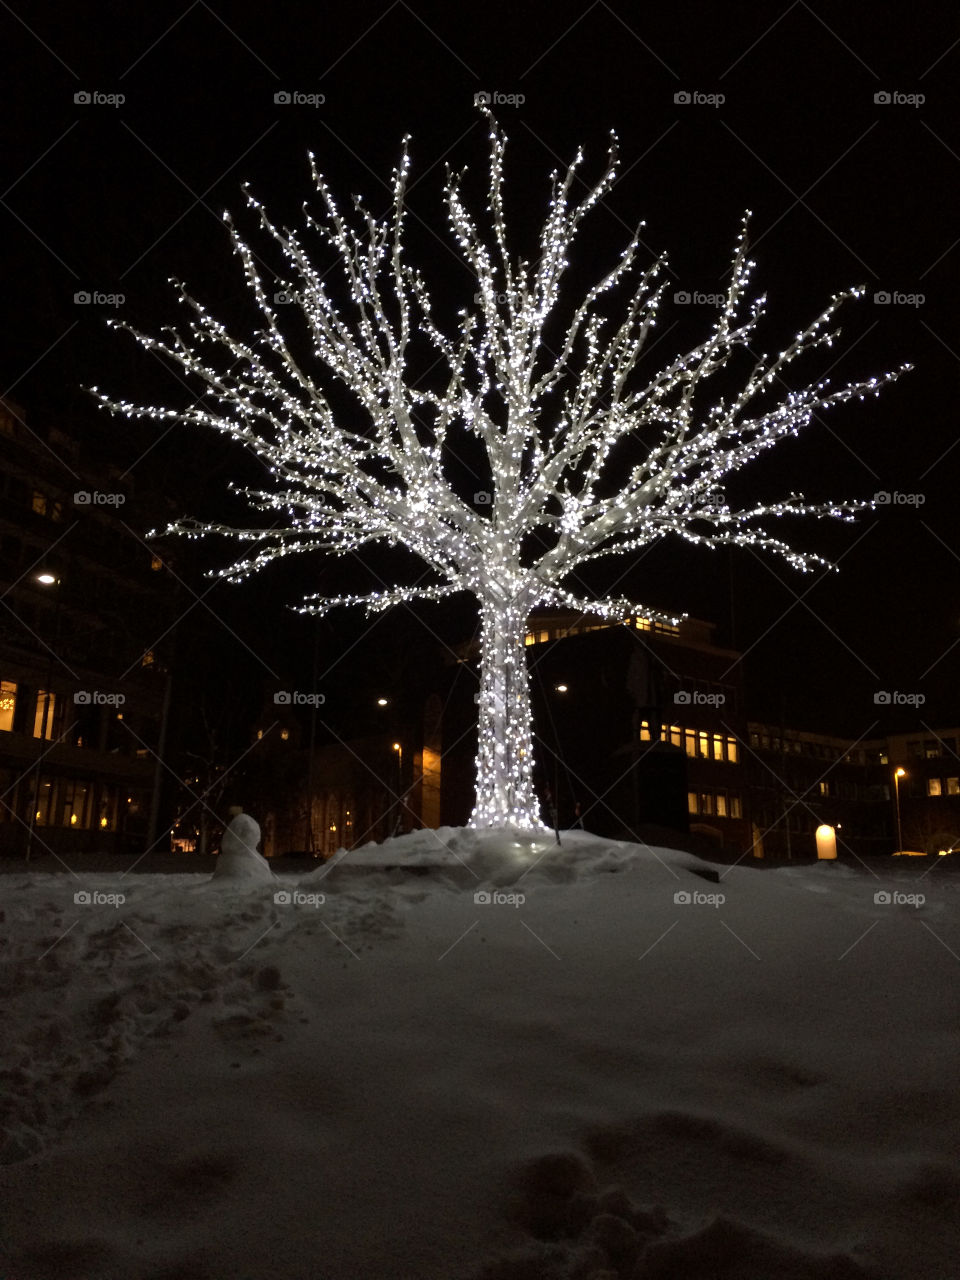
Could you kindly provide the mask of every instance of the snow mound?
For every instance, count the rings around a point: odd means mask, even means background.
[[[259,824],[248,814],[241,813],[235,816],[225,830],[213,878],[239,880],[253,883],[272,882],[274,877],[268,862],[257,850],[261,835]]]

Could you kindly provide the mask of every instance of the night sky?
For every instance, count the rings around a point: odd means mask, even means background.
[[[596,3],[577,12],[530,5],[219,5],[199,1],[172,5],[3,5],[4,86],[0,189],[5,339],[0,349],[0,392],[26,407],[29,421],[65,424],[119,460],[145,488],[162,482],[183,514],[216,515],[229,478],[245,466],[224,444],[106,419],[82,389],[93,384],[131,400],[187,404],[188,391],[104,319],[114,314],[151,334],[180,315],[168,279],[175,276],[241,332],[252,323],[241,274],[220,219],[225,208],[253,235],[240,187],[246,181],[279,223],[292,222],[309,191],[308,149],[343,201],[355,191],[388,208],[387,182],[404,133],[412,134],[412,208],[424,224],[409,251],[451,307],[469,303],[472,279],[451,250],[441,199],[445,163],[470,169],[481,202],[486,128],[472,101],[479,90],[506,96],[496,112],[508,135],[508,209],[520,249],[529,248],[546,202],[547,174],[584,146],[587,178],[601,173],[611,127],[619,134],[623,177],[586,226],[572,279],[585,280],[611,264],[641,218],[651,257],[667,248],[678,292],[710,294],[721,289],[741,217],[750,208],[756,291],[769,294],[762,349],[777,349],[841,288],[864,283],[867,296],[846,309],[841,343],[824,363],[795,367],[797,386],[829,368],[836,386],[911,362],[916,369],[877,399],[838,409],[741,478],[749,501],[801,488],[812,498],[902,495],[852,525],[798,524],[789,540],[838,560],[840,574],[804,576],[745,551],[697,552],[668,543],[601,578],[653,606],[690,612],[718,623],[718,639],[749,651],[748,673],[755,709],[802,725],[858,733],[915,720],[879,716],[875,691],[924,692],[923,723],[943,726],[960,722],[957,494],[958,289],[960,209],[960,19],[946,5],[900,5],[854,6]],[[668,308],[660,328],[657,366],[706,335],[713,312],[696,304]],[[297,574],[232,588],[241,616],[274,617]],[[460,612],[419,611],[431,630],[452,638],[474,623],[469,603]],[[336,635],[358,636],[367,623],[339,612]],[[322,102],[276,102],[277,94],[322,97]],[[321,566],[304,566],[302,581],[315,585]],[[74,303],[81,292],[115,301]],[[251,619],[250,643],[263,640]]]

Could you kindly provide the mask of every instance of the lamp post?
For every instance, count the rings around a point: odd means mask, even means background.
[[[398,778],[397,787],[397,816],[393,833],[395,835],[399,833],[403,818],[402,773],[402,745],[398,742],[393,742],[392,747],[393,751],[397,753],[397,774]]]
[[[900,779],[906,776],[906,772],[902,767],[898,767],[894,773],[895,795],[895,802],[897,826],[898,846],[898,852],[902,852],[903,844],[901,820],[899,785]]]
[[[35,768],[35,780],[34,795],[31,801],[25,853],[25,861],[30,861],[32,854],[38,808],[41,802],[42,766],[50,712],[52,673],[54,649],[48,645],[48,654],[40,729],[37,760]],[[44,569],[35,574],[35,581],[45,587],[53,587],[55,591],[53,646],[57,645],[59,637],[60,593],[61,582],[58,575],[49,569]]]

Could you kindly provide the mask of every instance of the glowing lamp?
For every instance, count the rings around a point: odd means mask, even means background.
[[[837,857],[835,828],[827,824],[821,824],[816,831],[817,855],[819,860],[835,860]]]

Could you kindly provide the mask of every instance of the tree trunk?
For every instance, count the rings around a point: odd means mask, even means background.
[[[533,781],[533,742],[532,717],[525,649],[527,610],[525,602],[511,600],[504,602],[491,595],[480,600],[481,640],[476,802],[469,826],[478,828],[511,826],[523,830],[544,829]]]

